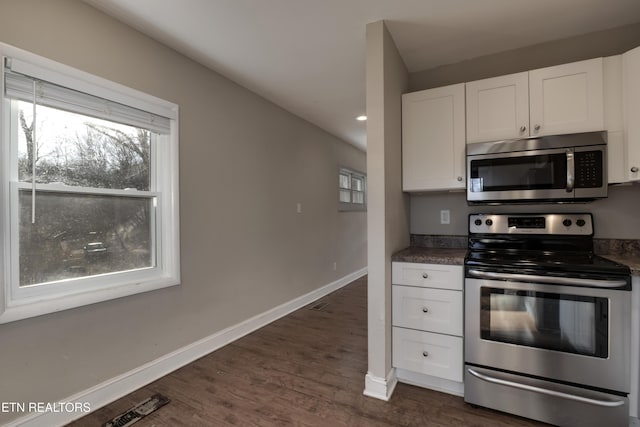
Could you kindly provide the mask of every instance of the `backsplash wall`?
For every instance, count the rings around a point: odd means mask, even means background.
[[[585,212],[593,214],[595,237],[610,239],[640,239],[640,185],[611,185],[608,190],[608,198],[588,203],[568,204],[548,204],[481,206],[468,206],[466,200],[466,192],[431,193],[419,195],[412,195],[410,199],[410,234],[438,235],[454,235],[463,236],[468,234],[468,215],[472,213],[556,213],[569,212],[580,213]],[[441,210],[450,210],[450,224],[440,224]]]

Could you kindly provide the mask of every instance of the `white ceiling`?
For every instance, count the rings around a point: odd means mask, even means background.
[[[633,23],[640,21],[640,0],[134,0],[83,0],[210,68],[346,141],[364,149],[366,145],[365,124],[354,119],[365,112],[365,25],[384,18],[410,73],[475,57]]]

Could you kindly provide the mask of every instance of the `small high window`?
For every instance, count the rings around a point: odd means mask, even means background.
[[[345,168],[340,168],[339,173],[339,209],[343,211],[362,210],[366,210],[366,174]]]

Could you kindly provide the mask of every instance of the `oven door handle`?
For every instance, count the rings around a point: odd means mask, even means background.
[[[598,406],[611,407],[616,407],[624,405],[626,401],[615,401],[599,400],[562,392],[519,383],[493,377],[482,374],[468,367],[467,371],[472,375],[484,381],[509,387],[562,398]]]
[[[533,275],[525,274],[507,273],[489,272],[473,269],[471,269],[467,272],[473,277],[484,279],[497,280],[512,280],[538,283],[564,285],[597,287],[604,288],[617,288],[627,286],[627,281],[623,280],[601,280],[595,279],[573,278]]]

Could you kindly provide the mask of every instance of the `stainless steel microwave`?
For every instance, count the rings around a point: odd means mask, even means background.
[[[525,203],[531,201],[562,202],[584,201],[607,197],[607,133],[603,131],[514,140],[466,144],[467,201],[471,204],[480,203]]]

